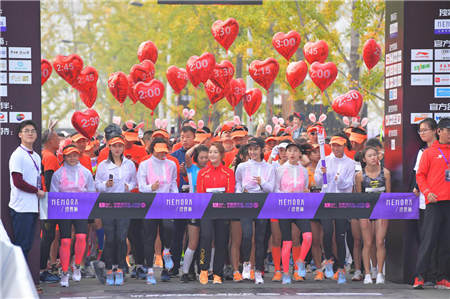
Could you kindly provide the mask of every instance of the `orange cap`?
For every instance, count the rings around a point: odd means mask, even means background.
[[[352,132],[349,138],[351,140],[349,141],[355,142],[359,144],[361,144],[367,139],[367,135],[360,134],[358,133]]]
[[[164,152],[168,153],[169,151],[169,150],[166,144],[164,143],[157,143],[156,145],[155,143],[154,150],[152,150],[156,153]]]
[[[204,141],[212,136],[211,133],[196,133],[194,142],[200,143],[204,142]]]
[[[330,141],[330,144],[334,144],[333,143],[341,145],[345,145],[347,142],[348,141],[344,138],[339,136],[333,136]]]
[[[154,131],[152,135],[153,138],[156,138],[154,137],[159,136],[166,139],[169,139],[170,137],[169,133],[165,130],[161,129],[157,129],[159,130]]]
[[[79,141],[80,140],[84,139],[88,141],[88,140],[90,140],[81,134],[79,133],[73,136],[72,137],[72,141],[75,142]]]
[[[118,143],[120,143],[124,145],[125,143],[122,137],[115,137],[113,138],[108,141],[108,145],[112,145]]]
[[[126,141],[131,142],[135,142],[139,141],[139,139],[138,132],[123,132],[123,135]]]
[[[70,146],[68,147],[63,150],[63,154],[64,156],[68,155],[72,153],[76,153],[80,155],[80,151],[78,150],[79,149],[73,146]]]
[[[231,137],[232,139],[238,137],[246,137],[248,134],[248,132],[244,130],[236,130],[238,131],[234,131],[231,133]]]
[[[265,141],[267,143],[271,141],[278,141],[278,138],[275,136],[270,136],[266,138]]]

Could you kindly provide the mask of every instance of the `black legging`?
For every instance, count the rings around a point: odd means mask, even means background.
[[[222,277],[226,251],[228,244],[229,235],[224,233],[229,231],[227,228],[229,224],[229,220],[217,219],[216,220],[210,219],[201,219],[200,246],[200,266],[201,270],[208,270],[209,268],[211,256],[212,242],[214,239],[215,248],[215,252],[213,266],[213,273]]]
[[[41,222],[42,238],[40,244],[40,269],[44,271],[47,267],[51,246],[51,245],[55,238],[55,232],[57,221],[53,220],[43,220]]]
[[[133,255],[135,262],[136,265],[143,265],[144,263],[144,248],[142,235],[143,227],[143,219],[130,219],[129,227],[128,232],[128,238],[130,242],[131,247],[131,251]]]
[[[332,250],[332,245],[333,227],[335,227],[335,232],[337,248],[337,259],[335,262],[336,268],[343,268],[345,260],[346,254],[345,235],[347,228],[348,223],[347,219],[321,219],[321,223],[323,228],[323,238],[324,248],[326,259],[331,259],[333,255]],[[334,220],[334,226],[332,225]]]
[[[126,241],[129,224],[129,219],[111,219],[107,218],[102,220],[105,236],[105,240],[103,256],[105,261],[106,269],[111,269],[113,265],[118,265],[120,269],[126,269],[127,265],[126,263],[127,245]]]
[[[282,236],[282,241],[292,241],[291,222],[295,223],[297,227],[298,227],[302,234],[304,233],[311,232],[311,227],[310,220],[300,219],[279,219],[279,224]]]
[[[172,242],[172,238],[174,229],[174,221],[170,219],[153,219],[149,220],[145,219],[147,220],[143,220],[143,224],[142,237],[144,245],[144,249],[145,265],[149,268],[153,268],[154,251],[154,247],[157,234],[157,230],[159,226],[160,236],[163,248],[170,248]]]
[[[264,271],[264,261],[266,253],[265,239],[267,227],[269,222],[268,219],[256,219],[244,218],[240,220],[242,229],[242,240],[241,244],[243,261],[246,262],[250,261],[251,249],[252,249],[253,227],[253,221],[255,221],[255,264],[256,270]]]

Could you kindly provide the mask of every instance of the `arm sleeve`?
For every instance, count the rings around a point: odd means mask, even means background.
[[[315,182],[318,187],[321,187],[323,184],[323,174],[321,170],[322,165],[320,160],[319,163],[317,165],[314,176]]]
[[[425,151],[422,155],[419,165],[419,167],[416,176],[416,180],[420,190],[424,195],[426,199],[427,198],[429,193],[430,193],[430,187],[427,182],[427,179],[430,166],[430,161],[428,157],[428,151]]]
[[[38,191],[37,187],[31,185],[24,180],[23,177],[22,173],[16,172],[12,172],[12,177],[14,186],[20,190],[27,193],[37,193]]]
[[[151,186],[147,184],[146,178],[147,172],[147,167],[148,163],[144,162],[142,163],[141,163],[138,169],[137,175],[137,179],[138,187],[140,192],[145,192],[147,193],[152,192],[151,187]]]
[[[52,192],[60,192],[59,183],[60,185],[59,173],[61,172],[57,171],[53,174],[51,181],[50,190]]]
[[[179,177],[177,174],[177,170],[175,165],[171,164],[171,182],[169,192],[172,193],[178,193],[178,190],[177,177]]]
[[[275,184],[275,174],[274,167],[270,165],[269,166],[267,169],[268,173],[267,180],[263,182],[262,181],[261,187],[262,185],[263,192],[267,192],[268,193],[273,192]]]
[[[107,176],[105,164],[103,163],[104,162],[100,163],[97,169],[95,180],[95,186],[98,192],[105,192],[107,188],[106,187],[106,176]]]
[[[303,174],[305,179],[303,180],[305,180],[304,189],[308,189],[309,183],[309,177],[307,169],[304,167],[302,167]],[[303,193],[303,190],[302,191]]]
[[[281,183],[280,168],[278,168],[277,170],[276,168],[275,175],[275,188],[274,188],[276,193],[281,193],[280,186],[281,188]]]
[[[242,179],[242,174],[243,168],[241,163],[237,168],[236,170],[235,177],[235,192],[237,193],[241,193],[243,192]]]
[[[337,181],[338,189],[344,190],[349,188],[353,186],[355,173],[354,163],[353,160],[347,160],[351,162],[346,164],[345,171],[342,175],[339,176]]]
[[[128,184],[129,190],[135,189],[137,185],[136,174],[137,176],[136,169],[134,163],[129,163],[128,166],[128,171],[127,169],[128,176],[126,182]]]
[[[51,182],[52,177],[55,171],[53,170],[46,170],[44,173],[44,179],[46,190],[50,190]]]

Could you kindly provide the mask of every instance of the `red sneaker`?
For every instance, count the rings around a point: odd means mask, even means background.
[[[413,288],[416,289],[423,289],[424,283],[424,282],[423,278],[419,277],[416,277],[414,281]]]
[[[438,281],[437,280],[435,287],[435,288],[442,289],[450,289],[450,282],[446,279],[442,279]]]

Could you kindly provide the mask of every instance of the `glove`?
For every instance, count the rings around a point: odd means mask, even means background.
[[[277,156],[279,152],[278,150],[279,148],[277,144],[276,146],[274,146],[271,152],[271,155],[272,159],[276,158],[276,156]]]

